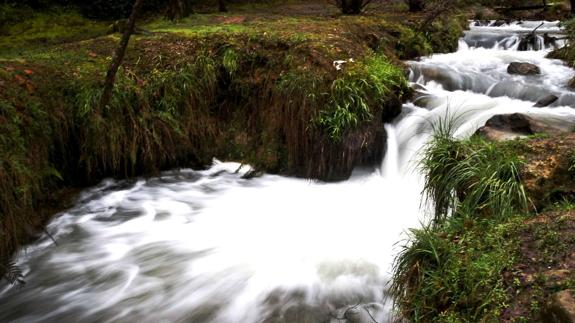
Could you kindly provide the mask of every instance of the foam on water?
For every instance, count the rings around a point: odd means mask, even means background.
[[[533,100],[506,90],[495,96],[497,83],[511,82],[534,87],[544,92],[568,94],[563,85],[575,73],[558,62],[544,58],[545,51],[521,52],[499,48],[475,48],[462,41],[458,53],[433,56],[412,64],[412,80],[425,85],[432,100],[423,108],[408,103],[395,123],[386,126],[388,151],[380,169],[356,171],[349,181],[332,184],[269,175],[249,180],[241,178],[250,169],[235,163],[216,162],[210,169],[203,171],[186,170],[166,173],[157,178],[118,182],[109,180],[83,193],[75,207],[55,217],[48,228],[59,244],[45,238],[22,253],[18,260],[26,275],[26,287],[0,286],[0,322],[188,322],[372,322],[371,316],[379,322],[389,321],[389,302],[385,301],[385,288],[395,253],[406,229],[419,226],[426,212],[421,196],[422,180],[417,168],[419,153],[429,138],[434,124],[448,116],[458,116],[456,136],[467,137],[494,114],[519,112],[565,124],[575,124],[575,111],[570,107],[532,108]],[[505,70],[508,63],[517,60],[537,63],[544,72],[540,77],[528,78],[508,75]],[[518,28],[533,28],[531,23],[498,27],[473,27],[472,32],[489,34],[493,32],[513,37]],[[434,68],[435,74],[422,77],[424,68]],[[555,30],[555,22],[543,26]],[[442,75],[449,75],[450,88]]]

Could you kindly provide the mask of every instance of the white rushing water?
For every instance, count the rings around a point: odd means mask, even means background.
[[[417,171],[418,153],[428,140],[433,124],[447,115],[459,116],[456,136],[468,136],[495,114],[522,112],[538,118],[553,119],[575,124],[572,94],[565,86],[575,72],[558,61],[545,59],[549,49],[520,52],[516,50],[517,35],[538,26],[538,22],[492,27],[473,27],[462,40],[458,53],[430,56],[412,64],[412,80],[425,86],[429,95],[423,108],[408,103],[395,124],[385,125],[388,132],[388,152],[380,170],[359,170],[346,182],[330,184],[269,175],[249,180],[240,178],[249,169],[238,164],[216,162],[209,170],[169,172],[158,178],[119,182],[109,180],[83,193],[76,206],[54,218],[47,229],[57,241],[57,246],[47,237],[23,252],[18,261],[26,274],[24,287],[0,286],[0,322],[267,322],[386,322],[390,317],[389,302],[385,302],[385,290],[394,256],[407,228],[419,226],[425,219],[421,201],[421,176]],[[541,67],[541,76],[513,76],[506,73],[507,64],[514,61],[532,62]],[[534,102],[550,93],[561,98],[549,108],[533,108]],[[546,23],[543,27],[549,32],[559,31],[556,23]]]

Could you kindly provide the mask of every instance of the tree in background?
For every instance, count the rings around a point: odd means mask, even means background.
[[[227,12],[226,3],[225,5],[225,0],[218,0],[219,11],[222,12]]]
[[[570,0],[571,8],[571,13],[574,14],[575,14],[575,0]]]
[[[188,16],[193,12],[192,7],[192,6],[189,0],[169,0],[168,7],[168,17],[172,20],[178,20],[184,18]]]
[[[365,7],[370,3],[373,1],[371,0],[336,0],[335,3],[341,10],[343,14],[347,14],[351,15],[360,14]]]
[[[406,0],[406,1],[409,6],[409,11],[412,12],[416,12],[421,11],[424,9],[424,5],[423,0]]]

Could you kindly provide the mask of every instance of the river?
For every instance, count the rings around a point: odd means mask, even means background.
[[[241,178],[250,168],[236,163],[215,161],[210,169],[167,172],[158,178],[121,181],[108,180],[82,193],[74,207],[56,216],[47,227],[57,243],[46,237],[21,252],[17,263],[24,271],[26,283],[23,287],[0,284],[0,322],[230,322],[302,323],[311,322],[387,322],[392,315],[385,291],[394,257],[406,237],[405,231],[426,221],[426,207],[422,200],[422,176],[418,169],[419,153],[428,141],[434,125],[447,118],[456,120],[456,136],[463,138],[472,134],[493,115],[520,112],[542,119],[575,125],[575,93],[565,87],[575,72],[558,61],[544,58],[551,48],[543,43],[543,33],[559,33],[557,22],[546,22],[537,30],[539,41],[527,51],[518,51],[520,36],[539,26],[541,22],[524,22],[500,26],[471,24],[456,53],[435,55],[411,63],[411,81],[425,87],[426,96],[418,102],[405,104],[403,114],[388,126],[388,153],[378,169],[357,169],[349,180],[341,183],[326,183],[269,175],[251,179]],[[509,75],[506,67],[514,61],[529,62],[539,65],[542,74],[538,76]],[[560,98],[548,108],[533,108],[534,103],[549,93]]]

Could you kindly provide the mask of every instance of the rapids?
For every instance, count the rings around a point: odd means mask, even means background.
[[[243,322],[287,322],[387,322],[390,318],[390,306],[385,291],[394,257],[408,228],[417,227],[426,219],[426,207],[422,200],[422,178],[417,168],[418,154],[429,139],[434,124],[447,117],[455,117],[458,137],[469,136],[495,114],[519,112],[564,123],[575,124],[575,96],[565,86],[575,72],[558,61],[544,58],[551,48],[543,45],[521,52],[517,50],[519,36],[539,26],[541,22],[525,22],[496,27],[471,25],[456,53],[432,56],[411,63],[411,81],[425,87],[427,97],[423,106],[408,103],[394,124],[387,124],[387,155],[378,169],[357,169],[350,180],[339,183],[326,183],[269,175],[249,180],[241,178],[250,168],[236,163],[214,161],[213,167],[205,171],[186,170],[167,172],[156,178],[125,181],[108,180],[82,193],[75,207],[54,217],[47,229],[58,243],[46,237],[21,252],[18,262],[25,274],[26,286],[0,285],[0,322]],[[543,75],[529,77],[506,74],[507,65],[514,61],[532,62],[540,67]],[[532,108],[535,102],[549,93],[561,98],[549,108]],[[537,32],[560,33],[557,22],[546,22]]]

